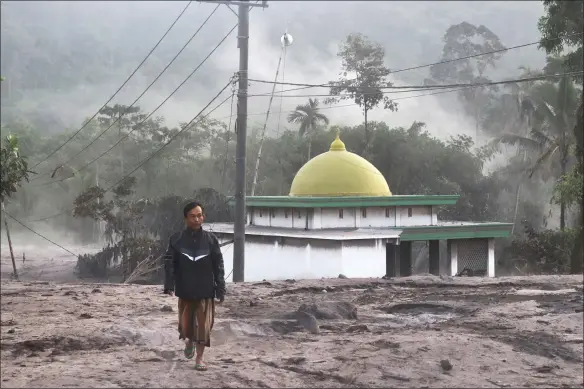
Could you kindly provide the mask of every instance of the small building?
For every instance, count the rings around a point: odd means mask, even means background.
[[[447,253],[442,262],[447,274],[454,276],[463,271],[475,275],[495,276],[495,239],[509,236],[512,224],[440,221],[438,217],[439,207],[456,204],[459,195],[392,195],[386,180],[376,167],[356,154],[347,151],[338,134],[329,150],[311,159],[299,170],[292,183],[289,196],[250,196],[246,197],[247,215],[245,254],[245,281],[271,279],[336,277],[340,274],[352,277],[408,276],[412,274],[412,241],[427,241],[429,249],[429,272],[436,275],[440,273],[440,241],[446,241]],[[216,223],[208,226],[222,242],[233,240],[233,224]],[[226,268],[232,265],[232,250],[224,250]]]

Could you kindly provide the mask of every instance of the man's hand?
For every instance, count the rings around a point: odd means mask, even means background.
[[[217,298],[218,302],[217,302],[219,305],[223,303],[225,298],[224,296],[218,296]]]
[[[164,294],[166,294],[170,296],[173,296],[174,295],[174,291],[169,289],[165,289],[164,292]]]

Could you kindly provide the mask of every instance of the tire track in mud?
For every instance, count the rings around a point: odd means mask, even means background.
[[[558,336],[541,331],[516,331],[509,327],[489,326],[485,323],[457,323],[456,327],[470,330],[470,334],[479,334],[494,341],[507,344],[513,347],[514,351],[545,357],[550,359],[559,358],[566,362],[573,363],[583,363],[582,355],[565,346],[566,342]]]

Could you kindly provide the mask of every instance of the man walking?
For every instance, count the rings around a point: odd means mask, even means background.
[[[203,207],[198,202],[190,202],[183,208],[186,229],[171,236],[168,248],[164,258],[165,270],[164,292],[170,295],[175,294],[178,298],[178,306],[179,322],[178,326],[179,338],[185,341],[184,356],[191,360],[196,352],[195,369],[201,371],[208,370],[203,358],[205,347],[210,347],[210,336],[214,321],[215,307],[215,298],[222,304],[226,291],[224,276],[224,262],[217,238],[211,233],[203,230],[202,226],[204,219]]]

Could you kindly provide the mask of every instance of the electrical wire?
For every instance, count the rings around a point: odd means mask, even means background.
[[[235,91],[235,86],[234,84],[231,96],[230,112],[229,121],[226,134],[225,144],[225,148],[223,164],[221,176],[220,187],[220,192],[222,192],[224,183],[225,173],[227,165],[227,161],[229,152],[229,143],[231,135],[231,127],[233,115],[233,111]]]
[[[154,51],[158,47],[162,41],[172,29],[178,21],[183,15],[192,2],[193,1],[189,1],[189,2],[177,17],[171,25],[159,40],[142,61],[124,82],[116,91],[96,113],[78,130],[62,144],[56,149],[43,159],[30,168],[33,169],[42,163],[47,160],[67,144],[78,134],[98,115],[101,110],[107,106],[136,73],[142,66]]]
[[[561,37],[557,37],[546,39],[510,47],[476,54],[442,61],[433,63],[394,70],[388,73],[391,74],[433,66],[478,57],[512,50],[539,44],[543,41],[550,41],[567,38],[584,34],[584,33],[580,32]],[[327,82],[329,83],[315,85],[313,84],[287,83],[283,85],[290,85],[310,87],[323,87],[329,88],[334,85],[334,82]],[[262,80],[248,79],[251,81],[265,83],[272,83],[268,80]],[[399,87],[386,87],[389,88],[401,88]],[[347,81],[356,81],[354,79]],[[424,86],[420,86],[419,88],[424,88]]]
[[[76,254],[64,247],[46,237],[39,233],[35,231],[11,215],[6,212],[3,212],[13,220],[38,236],[46,240],[56,246],[60,248],[74,256],[78,258],[79,254]]]
[[[107,188],[103,193],[107,193],[125,180],[155,156],[173,141],[177,137],[190,127],[193,123],[232,83],[232,78],[229,81],[201,111],[187,123],[163,145],[143,160],[132,170],[112,185]],[[74,210],[73,208],[54,215],[31,221],[34,222],[44,221],[65,214]],[[231,96],[229,96],[225,99],[203,117],[204,118],[208,116],[229,100]],[[98,196],[94,196],[86,200],[83,204],[93,200]]]
[[[147,92],[158,80],[174,62],[198,34],[201,30],[204,27],[220,6],[219,4],[215,8],[178,52],[166,66],[141,94],[135,99],[133,103],[129,106],[104,130],[100,133],[88,144],[84,147],[76,154],[61,165],[62,167],[74,159],[87,149],[106,133],[111,128],[120,120],[122,116],[132,108]],[[196,69],[181,83],[177,89],[176,89],[146,118],[148,118],[155,112],[193,75],[208,58],[207,56]],[[51,173],[47,172],[30,180],[34,181]],[[233,30],[227,35],[211,53],[211,55]],[[146,119],[139,123],[140,124],[144,123]]]
[[[558,78],[582,74],[583,70],[574,72],[535,76],[509,80],[484,82],[478,83],[459,83],[451,84],[429,85],[417,85],[395,86],[383,86],[377,88],[379,89],[402,89],[425,90],[441,89],[445,88],[462,87],[477,87],[490,86],[513,83],[534,81],[552,78]],[[331,84],[327,85],[321,84],[286,83],[276,82],[278,84],[312,87],[332,87],[337,86]],[[329,96],[344,97],[340,95],[328,94],[324,94],[320,95],[290,95],[284,97],[325,97]],[[274,81],[264,80],[257,80],[251,79],[248,81],[269,84],[275,83]],[[380,92],[363,92],[359,94],[375,94]],[[256,96],[258,95],[250,95],[247,97]],[[266,96],[262,94],[261,96]]]
[[[99,159],[109,152],[119,144],[141,125],[144,123],[174,95],[190,78],[211,56],[231,34],[237,26],[234,26],[202,61],[168,97],[164,100],[147,116],[140,122],[133,126],[132,130],[125,135],[121,138],[109,148],[91,161],[87,163],[80,168],[76,170],[76,174],[77,173],[85,169]],[[61,182],[71,177],[65,177],[59,180],[52,181],[39,185],[40,186],[46,185],[58,182]]]

